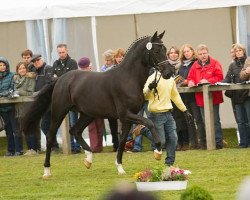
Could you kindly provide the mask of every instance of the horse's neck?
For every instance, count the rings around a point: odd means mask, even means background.
[[[146,81],[148,77],[149,73],[149,67],[146,66],[142,64],[140,60],[136,60],[138,61],[127,62],[126,65],[120,67],[123,68],[124,68],[123,75],[129,78],[129,80],[134,79],[137,84],[138,82],[138,86],[141,88],[143,88]]]

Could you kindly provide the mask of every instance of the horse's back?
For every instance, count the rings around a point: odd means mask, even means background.
[[[95,116],[110,115],[110,113],[115,113],[113,98],[111,92],[111,87],[110,83],[112,83],[109,73],[91,72],[85,71],[75,70],[67,73],[60,77],[57,82],[55,87],[55,91],[57,91],[57,95],[58,100],[62,100],[64,98],[68,99],[68,103],[72,106],[75,106],[78,111],[88,114],[91,116]]]

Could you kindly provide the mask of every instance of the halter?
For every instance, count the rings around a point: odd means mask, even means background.
[[[162,76],[162,74],[160,74],[160,76],[158,80],[157,79],[157,74],[158,70],[160,73],[159,66],[163,65],[167,62],[169,61],[167,60],[159,62],[158,61],[156,57],[154,56],[154,52],[151,51],[151,50],[153,46],[153,44],[156,45],[160,45],[164,46],[164,44],[162,43],[154,43],[148,42],[146,45],[146,49],[147,47],[149,58],[151,54],[152,56],[153,66],[156,70],[154,82],[156,82],[158,85],[158,83],[160,80]],[[154,99],[157,94],[158,97],[158,101],[159,99],[160,101],[158,92],[157,88],[153,88],[154,90]],[[156,63],[157,61],[157,65]]]

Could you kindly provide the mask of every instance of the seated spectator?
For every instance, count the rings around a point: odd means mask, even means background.
[[[33,94],[35,87],[35,78],[31,78],[28,74],[28,66],[26,62],[19,62],[17,66],[16,67],[16,74],[14,77],[14,85],[15,91],[18,95],[23,96],[29,96]],[[37,146],[34,132],[29,134],[25,134],[26,138],[26,144],[27,142],[28,151],[23,155],[33,155],[37,154]],[[16,114],[15,112],[16,119],[19,129],[20,133],[21,132],[20,125],[21,119],[24,115],[24,111],[25,105],[24,103],[18,103],[20,104],[15,104],[15,108]]]
[[[0,107],[0,114],[3,119],[5,123],[5,130],[7,138],[7,151],[6,156],[12,156],[17,155],[15,156],[23,155],[23,148],[22,137],[18,129],[16,122],[15,115],[15,108],[14,104],[1,104]],[[0,97],[5,97],[9,96],[14,89],[14,80],[13,82],[14,73],[10,72],[10,68],[9,63],[7,59],[3,57],[0,57]]]

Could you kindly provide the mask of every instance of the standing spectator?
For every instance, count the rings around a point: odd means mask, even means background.
[[[184,151],[189,149],[189,138],[187,125],[183,114],[174,104],[173,107],[173,116],[175,120],[176,123],[178,140],[177,150],[182,150]],[[167,53],[168,60],[171,65],[175,68],[175,75],[177,75],[180,67],[179,53],[180,53],[178,48],[174,46],[170,47],[168,52]]]
[[[125,53],[124,49],[120,48],[118,48],[114,53],[114,64],[117,65],[121,63],[124,57]]]
[[[101,71],[104,72],[110,70],[114,65],[114,54],[115,54],[113,50],[110,49],[108,50],[103,53],[104,61],[105,62],[103,66],[101,67]]]
[[[177,74],[180,66],[179,53],[179,49],[177,47],[173,46],[171,47],[170,47],[168,52],[167,53],[167,57],[169,62],[175,69],[175,74]]]
[[[5,123],[5,130],[7,138],[7,144],[8,142],[6,156],[23,155],[23,149],[22,138],[20,132],[18,132],[18,129],[15,118],[15,108],[14,104],[1,104],[0,107],[0,114],[3,119]],[[14,83],[13,81],[14,73],[10,72],[10,68],[9,63],[7,59],[3,57],[0,57],[0,97],[6,97],[10,95],[10,94],[14,89]]]
[[[194,118],[197,128],[197,132],[194,125],[194,123],[192,127],[188,127],[188,135],[189,141],[191,145],[191,149],[196,149],[200,146],[202,149],[206,149],[206,138],[205,127],[199,107],[197,106],[194,93],[182,93],[184,94],[180,94],[183,101],[189,111],[190,111]],[[187,86],[187,78],[190,70],[192,66],[197,59],[196,58],[195,51],[191,45],[189,44],[185,44],[181,47],[180,52],[180,59],[181,65],[179,70],[178,73],[182,78],[182,82],[179,86]],[[198,137],[199,136],[199,139],[200,145],[198,145]],[[198,136],[197,135],[198,131]]]
[[[71,70],[76,70],[78,69],[76,61],[70,57],[68,53],[68,49],[66,44],[58,44],[57,47],[57,52],[59,56],[59,59],[54,62],[53,67],[53,76],[55,77],[59,77]],[[79,143],[76,141],[75,136],[72,136],[71,134],[71,149],[72,153],[79,153],[81,152],[81,148]],[[70,127],[73,127],[76,122],[77,122],[78,118],[78,113],[73,111],[70,111],[69,114],[70,123]]]
[[[172,100],[177,107],[183,112],[185,113],[185,117],[189,122],[190,115],[187,110],[186,107],[182,101],[177,89],[175,82],[173,78],[167,79],[160,78],[160,74],[161,73],[154,72],[147,80],[143,90],[145,97],[149,102],[148,107],[150,114],[149,119],[151,119],[155,126],[160,139],[162,143],[165,143],[166,150],[167,156],[165,160],[166,165],[171,166],[175,163],[175,154],[177,143],[176,123],[172,115],[171,111],[173,107],[171,101]],[[159,97],[155,97],[155,87],[157,89]],[[155,80],[155,76],[158,81],[159,77],[160,79],[157,85]]]
[[[247,60],[246,58],[244,66],[240,73],[240,78],[245,81],[250,81],[250,57],[247,57]],[[247,98],[245,100],[243,105],[245,109],[246,117],[247,117],[246,119],[246,123],[248,127],[248,131],[249,130],[250,124],[250,90],[249,90]],[[249,137],[250,131],[246,132],[248,133],[248,148],[250,145],[250,139]]]
[[[108,118],[108,120],[111,132],[113,145],[113,151],[116,152],[119,146],[118,131],[118,119]],[[105,64],[101,67],[101,71],[104,72],[105,72],[111,69],[114,65],[114,51],[112,50],[108,50],[103,53]]]
[[[32,63],[29,67],[29,71],[34,72],[36,75],[36,81],[35,88],[35,92],[39,92],[45,85],[50,83],[52,80],[53,70],[51,66],[46,64],[43,60],[41,54],[34,54],[31,61],[33,64]],[[46,137],[47,138],[49,131],[50,124],[51,118],[51,111],[50,109],[46,111],[42,117],[41,124],[41,128]],[[36,139],[37,147],[40,152],[41,148],[41,130],[40,132],[39,130],[38,135],[36,135]],[[53,151],[57,151],[59,150],[59,146],[57,142],[56,137],[53,145],[52,148]],[[36,128],[38,129],[40,126],[39,124],[35,124]]]
[[[242,148],[247,148],[248,146],[248,141],[250,138],[250,129],[248,126],[247,114],[244,105],[245,100],[247,99],[249,90],[229,90],[225,92],[225,95],[232,99],[232,105],[236,106],[235,107],[236,117],[236,122],[237,122],[240,139],[240,144],[238,145]],[[247,57],[245,47],[241,44],[235,44],[234,47],[235,57],[234,62],[231,63],[225,78],[222,82],[225,83],[240,83],[244,81],[240,79],[240,73],[244,66],[245,61]]]
[[[14,77],[14,85],[15,91],[18,95],[23,96],[28,96],[33,94],[35,87],[35,77],[31,78],[27,76],[28,70],[28,66],[27,62],[19,62],[17,66],[16,67],[16,74]],[[28,151],[23,155],[33,155],[37,154],[37,146],[34,132],[30,134],[25,134]],[[19,130],[21,134],[20,124],[21,120],[24,115],[24,111],[25,105],[22,103],[18,103],[16,104],[15,105],[15,115]]]
[[[25,50],[21,53],[22,61],[26,63],[28,66],[31,62],[32,56],[33,56],[33,52],[31,50],[27,49]]]
[[[223,80],[223,74],[221,64],[216,60],[209,56],[208,48],[206,45],[200,44],[197,48],[197,54],[198,60],[194,62],[193,66],[191,68],[188,76],[188,80],[187,82],[189,87],[191,87],[195,86],[199,84],[214,84],[219,81]],[[212,92],[213,105],[214,117],[215,135],[216,149],[222,149],[223,147],[223,135],[220,120],[219,109],[219,105],[223,102],[223,98],[221,90]],[[203,93],[201,92],[197,92],[195,93],[196,101],[197,105],[199,106],[202,114],[203,120],[205,123],[204,116],[204,110]]]
[[[89,130],[90,146],[93,152],[101,152],[103,149],[103,140],[104,124],[104,120],[102,119],[95,119],[89,124],[88,128]],[[91,71],[91,64],[89,58],[85,57],[84,57],[80,59],[79,58],[78,64],[79,68],[84,71]]]

